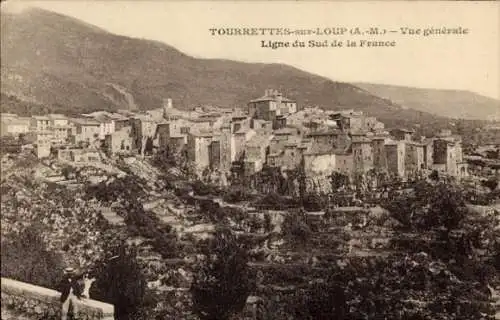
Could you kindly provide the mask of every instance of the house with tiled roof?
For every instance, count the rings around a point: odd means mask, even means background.
[[[261,119],[271,121],[275,120],[276,117],[294,113],[297,112],[297,105],[296,101],[287,98],[282,95],[282,93],[276,90],[268,89],[262,97],[252,100],[248,104],[248,112],[250,116],[257,119]]]
[[[246,143],[245,148],[245,159],[244,157],[245,174],[251,175],[262,170],[263,166],[266,161],[266,155],[268,154],[270,142],[273,136],[268,133],[263,133],[259,134],[256,134]]]
[[[350,176],[352,169],[352,155],[349,151],[349,147],[338,147],[328,144],[320,144],[314,143],[303,154],[305,174],[309,177],[328,177],[332,172],[337,171]]]

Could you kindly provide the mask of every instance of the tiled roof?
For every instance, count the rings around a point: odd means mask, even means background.
[[[40,120],[49,120],[51,119],[47,116],[32,116],[33,119]]]
[[[248,145],[246,146],[253,147],[265,146],[269,144],[270,140],[273,137],[270,135],[265,135],[257,134],[245,143]]]
[[[333,130],[329,129],[331,130],[325,130],[315,131],[308,133],[308,136],[324,136],[333,135],[337,135],[341,133],[339,130]]]
[[[64,115],[60,114],[49,114],[48,117],[52,119],[66,119],[68,118]]]
[[[90,119],[84,118],[74,118],[70,119],[71,122],[80,125],[95,126],[99,126],[100,124],[98,121]]]
[[[287,128],[282,128],[274,131],[273,133],[276,135],[292,135],[296,133],[298,131],[296,130],[291,128],[285,127]]]

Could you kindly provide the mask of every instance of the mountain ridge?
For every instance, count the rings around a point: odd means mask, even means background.
[[[427,112],[435,113],[439,115],[454,119],[485,120],[493,118],[500,120],[500,100],[468,90],[421,88],[396,85],[367,83],[363,82],[355,82],[353,84],[369,92],[378,96],[387,98],[402,106]]]

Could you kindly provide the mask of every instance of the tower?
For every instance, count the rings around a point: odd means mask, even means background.
[[[169,110],[172,109],[172,99],[170,98],[166,98],[168,99],[163,99],[163,118],[167,119],[168,117]]]

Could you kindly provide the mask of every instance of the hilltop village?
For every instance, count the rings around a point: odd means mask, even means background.
[[[284,96],[276,90],[266,90],[263,96],[249,102],[246,109],[227,110],[210,107],[200,107],[190,111],[176,109],[171,99],[166,99],[162,108],[144,112],[121,111],[116,113],[100,111],[82,115],[78,118],[71,118],[58,114],[49,114],[44,116],[20,117],[14,114],[1,114],[2,135],[22,136],[24,142],[32,142],[37,158],[56,157],[60,160],[71,162],[96,162],[109,157],[138,155],[145,158],[159,152],[169,156],[185,157],[199,176],[208,171],[217,173],[222,184],[226,184],[230,175],[251,176],[266,167],[275,167],[285,171],[302,167],[307,177],[318,181],[336,171],[349,176],[351,180],[375,172],[383,172],[392,178],[397,177],[404,180],[434,171],[454,177],[465,177],[469,173],[463,155],[461,137],[444,130],[434,138],[416,137],[413,131],[403,128],[387,128],[375,118],[354,110],[334,111],[325,111],[317,107],[307,107],[300,110],[296,102]]]
[[[444,320],[467,319],[500,319],[500,222],[499,147],[488,145],[466,153],[461,137],[445,130],[433,137],[421,137],[409,128],[386,128],[383,122],[355,110],[326,111],[318,107],[304,107],[271,88],[259,98],[249,101],[246,107],[230,110],[205,106],[186,111],[178,109],[172,99],[165,99],[161,108],[148,111],[93,112],[73,118],[58,114],[27,117],[1,113],[2,277],[54,289],[66,267],[88,272],[95,277],[89,298],[115,305],[115,320],[188,319],[248,320],[315,319],[423,319]],[[28,313],[28,319],[61,319],[43,308],[19,301],[2,293],[2,302],[17,320]]]

